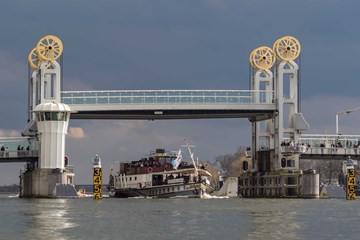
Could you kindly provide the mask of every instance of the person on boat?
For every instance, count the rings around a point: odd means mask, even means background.
[[[1,152],[0,156],[3,157],[4,155],[5,147],[3,145],[1,148]]]

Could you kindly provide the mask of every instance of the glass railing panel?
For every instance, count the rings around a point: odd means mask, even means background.
[[[144,103],[144,97],[133,97],[133,103]]]
[[[109,103],[109,99],[107,98],[97,98],[97,103],[100,104],[105,104]]]
[[[159,91],[155,92],[156,94],[156,96],[167,96],[170,94],[168,92],[164,91]]]
[[[120,103],[120,98],[118,97],[112,97],[110,98],[109,99],[109,103],[114,104]]]
[[[135,96],[133,97],[138,96],[144,96],[145,95],[144,92],[133,92],[132,96]]]
[[[96,104],[97,102],[97,98],[86,98],[85,100],[86,104]]]
[[[74,98],[73,100],[73,104],[85,104],[86,103],[84,98]]]
[[[228,100],[229,103],[238,103],[239,102],[239,98],[237,97],[229,97]]]
[[[215,103],[215,99],[216,101],[215,97],[204,97],[204,102],[207,103]]]
[[[80,95],[85,96],[91,96],[89,97],[93,96],[97,96],[97,93],[95,92],[86,92]]]
[[[110,94],[107,92],[97,92],[96,96],[107,96]]]
[[[145,91],[144,96],[156,96],[156,92],[146,92]]]
[[[156,97],[146,97],[145,99],[145,103],[156,103]]]
[[[180,101],[180,97],[169,97],[169,103],[179,103]]]
[[[192,100],[193,103],[203,103],[204,102],[204,98],[202,97],[193,97]]]
[[[120,97],[120,102],[123,103],[131,103],[132,102],[130,97],[122,97],[121,99]]]
[[[119,92],[110,92],[109,91],[108,96],[112,96],[112,97],[116,96],[120,96],[122,94]]]
[[[226,98],[224,97],[216,97],[216,102],[219,103],[225,103],[226,102]]]
[[[191,101],[191,97],[180,97],[180,103],[190,103]]]
[[[157,100],[158,103],[168,103],[168,97],[158,97]]]
[[[181,96],[181,92],[177,91],[171,91],[171,93],[170,91],[168,95],[171,96]]]

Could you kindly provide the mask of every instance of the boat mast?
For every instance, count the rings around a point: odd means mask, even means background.
[[[186,144],[186,146],[188,150],[192,161],[194,166],[195,172],[195,176],[198,176],[198,171],[197,166],[194,159],[194,154],[191,150],[191,147],[196,147],[194,146],[189,145],[188,139],[187,141],[185,138]]]

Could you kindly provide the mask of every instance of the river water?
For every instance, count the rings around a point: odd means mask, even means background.
[[[219,239],[223,240],[236,239],[360,239],[358,227],[360,223],[360,200],[348,201],[341,199],[316,200],[296,199],[244,199],[240,198],[218,199],[116,199],[105,198],[101,200],[95,200],[91,198],[73,199],[21,199],[2,194],[0,196],[1,226],[0,239],[128,239],[140,240],[149,239]]]

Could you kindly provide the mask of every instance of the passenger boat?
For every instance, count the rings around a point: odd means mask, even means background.
[[[134,197],[147,197],[162,198],[177,197],[181,196],[186,197],[202,197],[203,193],[209,193],[214,190],[210,185],[210,180],[211,174],[202,167],[196,165],[189,147],[188,147],[193,164],[182,161],[181,148],[178,153],[168,152],[163,149],[156,149],[148,158],[144,158],[138,161],[134,161],[125,163],[120,163],[120,168],[118,173],[114,175],[111,169],[108,188],[109,192],[109,197],[123,198]]]

